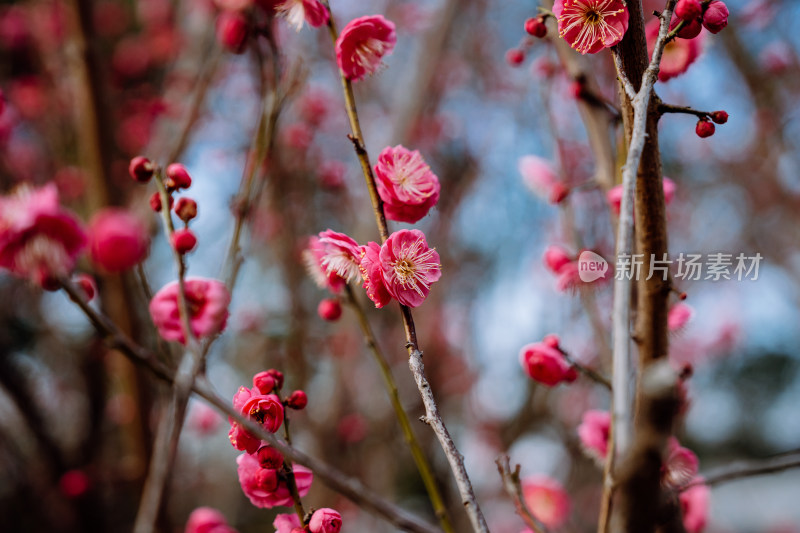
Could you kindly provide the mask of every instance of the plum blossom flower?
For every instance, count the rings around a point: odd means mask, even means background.
[[[239,483],[243,491],[254,506],[261,508],[270,508],[278,506],[287,506],[292,504],[292,497],[285,480],[279,478],[277,469],[262,466],[256,457],[245,452],[237,458]],[[298,491],[301,498],[306,495],[310,489],[313,479],[313,473],[308,469],[298,464],[292,467]]]
[[[14,194],[0,198],[0,267],[5,268],[15,275],[26,278],[45,288],[51,289],[56,287],[56,278],[68,275],[73,268],[81,251],[85,248],[87,241],[86,234],[77,219],[69,212],[59,205],[58,191],[53,183],[39,189],[19,187]]]
[[[273,525],[276,529],[276,533],[291,533],[296,528],[302,528],[302,525],[299,519],[295,513],[290,513],[286,514],[278,514],[274,520]]]
[[[124,209],[114,208],[108,208],[100,211],[93,216],[88,227],[90,254],[93,262],[105,271],[110,272],[120,272],[131,268],[142,261],[147,254],[149,243],[149,235],[145,224],[138,218]]]
[[[284,408],[278,396],[274,394],[265,394],[255,386],[251,389],[241,386],[233,398],[233,407],[242,414],[255,420],[269,432],[274,433],[281,427],[284,419]],[[229,440],[236,449],[245,451],[251,454],[257,452],[261,444],[261,440],[232,419],[228,419],[232,426],[229,432]]]
[[[552,204],[558,204],[566,198],[569,193],[569,189],[560,181],[552,164],[546,159],[533,155],[527,155],[520,158],[518,162],[518,169],[526,186],[535,194],[545,199]]]
[[[725,3],[720,0],[711,0],[704,13],[702,23],[705,28],[712,33],[716,34],[726,27],[728,23],[729,11]]]
[[[687,533],[702,533],[707,523],[710,504],[710,490],[708,486],[703,484],[698,484],[680,493],[679,500],[681,505],[683,518],[683,523]],[[703,477],[699,477],[692,481],[703,481]]]
[[[558,274],[564,266],[570,263],[572,259],[566,250],[560,246],[552,245],[546,248],[543,258],[546,267],[553,273]]]
[[[591,410],[584,413],[581,424],[579,426],[577,432],[584,450],[591,456],[600,463],[603,464],[607,456],[611,422],[611,414],[607,411]]]
[[[312,533],[339,533],[342,526],[342,519],[340,513],[331,508],[323,508],[315,511],[313,514],[309,523],[309,528]]]
[[[565,523],[569,515],[571,505],[569,496],[558,481],[546,476],[540,475],[527,478],[521,482],[524,501],[533,515],[547,527],[557,529]]]
[[[349,22],[343,29],[336,42],[335,47],[337,62],[339,67],[347,79],[351,81],[359,81],[367,75],[372,74],[381,66],[383,56],[392,52],[396,42],[395,24],[379,15],[374,15],[357,18]]]
[[[228,316],[228,306],[230,302],[230,294],[224,284],[219,280],[195,277],[184,280],[184,287],[189,316],[189,324],[195,337],[200,338],[207,337],[222,332],[225,328]],[[182,344],[186,344],[186,336],[182,326],[178,304],[179,285],[177,280],[166,285],[155,294],[149,305],[149,310],[154,324],[163,338],[168,341],[176,341]]]
[[[548,336],[542,342],[527,344],[520,350],[519,359],[524,370],[534,380],[547,386],[552,387],[562,382],[571,383],[577,379],[577,372],[565,359],[559,350],[557,336]]]
[[[668,311],[668,327],[669,331],[674,332],[682,330],[691,319],[694,313],[693,308],[685,303],[677,303]]]
[[[658,77],[659,81],[665,82],[685,73],[688,69],[699,57],[703,48],[703,36],[692,38],[673,39],[665,45]],[[654,19],[647,24],[645,29],[648,49],[648,54],[652,55],[660,28],[660,19]]]
[[[414,223],[423,218],[438,201],[440,192],[440,184],[438,178],[431,170],[417,150],[411,151],[399,145],[394,147],[387,147],[380,154],[375,169],[377,190],[384,203],[385,214],[389,219],[403,222]]]
[[[393,233],[381,247],[379,255],[383,277],[387,292],[402,304],[411,307],[416,307],[422,304],[429,294],[431,285],[441,277],[441,267],[439,254],[433,248],[429,248],[423,233],[418,230],[401,230]]]
[[[387,304],[392,298],[387,289],[383,279],[383,273],[379,256],[381,248],[376,242],[370,242],[360,248],[360,269],[363,281],[363,287],[366,291],[367,295],[375,304],[376,308],[380,308]]]
[[[329,13],[325,6],[318,0],[285,0],[275,6],[276,12],[285,16],[288,23],[299,32],[302,28],[305,21],[312,27],[317,28],[327,23],[329,19]]]
[[[208,507],[198,507],[190,515],[185,526],[184,533],[236,533],[236,530],[230,527],[222,513],[215,509]]]
[[[678,489],[689,483],[698,474],[699,464],[697,456],[690,450],[681,446],[676,438],[671,437],[668,442],[667,456],[662,467],[662,485],[668,488]]]
[[[594,54],[605,48],[611,47],[621,41],[623,36],[627,30],[629,16],[627,8],[622,0],[556,0],[553,7],[553,12],[558,22],[559,35],[568,42],[570,46],[582,54],[590,53]]]
[[[320,288],[327,288],[334,292],[338,292],[346,284],[359,275],[360,251],[358,243],[347,235],[335,232],[329,229],[310,239],[309,244],[303,254],[304,261],[309,274]]]

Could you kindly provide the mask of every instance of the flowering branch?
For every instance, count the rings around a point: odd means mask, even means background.
[[[297,485],[293,467],[290,461],[284,458],[283,467],[283,473],[286,477],[288,489],[292,498],[296,514],[302,525],[305,521],[305,511]],[[292,442],[289,426],[289,422],[288,409],[284,409],[284,416],[283,423],[284,437],[287,444],[291,446]],[[280,397],[279,391],[276,389],[274,393]]]
[[[474,531],[481,533],[488,533],[488,526],[477,502],[471,482],[465,468],[463,458],[452,439],[441,417],[428,381],[425,375],[421,352],[418,345],[413,317],[409,307],[400,304],[406,338],[409,358],[409,364],[427,413],[423,419],[434,431],[447,458],[454,475],[464,505]],[[345,105],[351,128],[351,133],[348,137],[352,141],[364,175],[382,243],[390,237],[383,208],[383,203],[378,193],[375,180],[361,129],[351,82],[340,68],[339,72],[342,84],[345,101]],[[335,46],[338,35],[331,12],[328,23],[329,32]],[[331,10],[326,1],[326,7]]]
[[[374,493],[359,481],[346,475],[329,465],[287,444],[268,431],[262,426],[233,408],[229,401],[222,398],[216,393],[207,378],[201,374],[196,379],[191,389],[224,415],[230,417],[280,452],[283,456],[311,469],[315,475],[330,487],[368,511],[384,519],[398,528],[415,533],[438,533],[437,529]],[[117,325],[104,315],[98,312],[89,305],[80,289],[67,279],[61,279],[59,284],[84,313],[109,346],[120,351],[134,362],[144,366],[157,377],[170,384],[174,384],[175,374],[150,351],[132,341]]]
[[[512,473],[510,466],[510,459],[508,455],[502,455],[495,460],[505,490],[514,503],[517,513],[531,530],[535,533],[547,533],[547,529],[532,513],[528,508],[524,499],[520,482],[520,464],[516,465]]]
[[[417,439],[404,408],[400,400],[397,387],[389,365],[378,344],[363,308],[357,300],[349,284],[345,286],[347,299],[356,314],[368,347],[378,365],[397,418],[403,432],[405,440],[409,447],[416,465],[427,491],[436,515],[439,520],[444,531],[449,532],[453,531],[442,496],[437,485],[432,469]]]

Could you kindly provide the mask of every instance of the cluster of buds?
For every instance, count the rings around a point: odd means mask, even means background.
[[[524,29],[527,35],[540,39],[546,37],[548,32],[546,21],[550,14],[544,13],[534,17],[527,18],[524,23]],[[529,37],[525,37],[520,42],[518,46],[507,51],[505,57],[508,64],[513,67],[520,66],[525,60],[527,51],[533,45],[534,40]]]
[[[729,11],[725,3],[720,0],[715,0],[703,2],[699,0],[679,0],[675,7],[676,20],[672,24],[673,28],[683,21],[683,26],[678,32],[677,36],[686,39],[693,39],[700,33],[703,27],[712,33],[718,33],[727,26],[728,22]]]
[[[175,201],[173,194],[181,190],[189,189],[192,184],[192,179],[186,167],[179,163],[171,163],[166,169],[163,184],[167,194],[167,204],[169,209],[173,210],[179,219],[184,222],[184,227],[173,232],[171,236],[171,245],[181,255],[191,252],[197,246],[197,237],[188,226],[190,221],[197,216],[197,202],[189,197],[182,197]],[[129,173],[134,180],[140,183],[148,183],[157,173],[158,167],[145,156],[136,156],[129,163]],[[151,195],[149,202],[154,212],[161,212],[163,205],[161,193],[157,191]]]
[[[715,111],[699,119],[696,125],[696,133],[699,137],[704,138],[712,136],[716,130],[715,123],[721,125],[726,123],[729,119],[729,115],[726,111],[722,110],[720,111]]]

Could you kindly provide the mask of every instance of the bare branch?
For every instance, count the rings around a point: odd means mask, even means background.
[[[523,495],[520,480],[520,465],[516,465],[512,473],[510,466],[510,459],[508,455],[502,455],[495,460],[505,490],[514,503],[517,513],[531,530],[535,533],[547,533],[547,529],[533,514],[528,508]]]
[[[784,454],[766,459],[753,461],[743,461],[728,467],[720,469],[704,475],[682,487],[680,492],[699,485],[713,486],[728,482],[747,478],[775,473],[796,468],[800,468],[800,456],[797,451],[793,451],[788,457]]]

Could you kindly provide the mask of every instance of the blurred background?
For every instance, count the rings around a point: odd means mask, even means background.
[[[609,394],[588,379],[551,389],[536,384],[521,370],[519,348],[554,332],[573,357],[609,375],[611,285],[600,283],[561,292],[541,259],[547,245],[560,245],[574,254],[587,247],[610,259],[613,253],[613,223],[606,197],[608,170],[619,162],[616,82],[609,52],[581,58],[551,40],[528,37],[522,23],[537,12],[536,1],[436,0],[363,2],[334,0],[331,7],[340,27],[356,16],[380,13],[397,23],[398,44],[381,72],[356,84],[356,96],[371,160],[387,145],[419,149],[443,185],[439,205],[417,225],[441,254],[444,275],[415,314],[426,368],[447,424],[463,454],[492,531],[515,533],[524,528],[501,486],[494,459],[503,452],[522,467],[522,476],[546,474],[561,481],[572,497],[573,509],[564,531],[595,531],[602,471],[582,452],[576,429],[585,410],[608,408]],[[262,86],[272,84],[272,53],[266,39],[250,37],[241,55],[228,51],[215,26],[222,7],[207,0],[32,0],[0,4],[0,87],[7,105],[0,115],[0,178],[4,194],[22,184],[57,183],[62,201],[86,221],[104,205],[126,206],[151,224],[154,238],[142,272],[155,291],[176,277],[172,256],[146,199],[156,189],[136,185],[126,173],[129,159],[141,153],[163,165],[179,160],[194,177],[189,194],[199,205],[197,250],[189,257],[189,275],[218,277],[233,229],[232,205],[245,169],[259,111]],[[762,255],[757,280],[679,281],[694,314],[671,338],[671,358],[676,368],[691,363],[690,408],[677,437],[700,457],[700,473],[800,448],[800,266],[799,37],[792,24],[800,17],[799,2],[730,0],[731,24],[719,35],[701,34],[700,55],[685,74],[655,87],[663,101],[709,111],[725,109],[731,120],[707,140],[695,136],[693,116],[665,115],[660,127],[664,173],[676,183],[676,196],[668,207],[670,252]],[[329,228],[365,242],[379,238],[352,146],[328,32],[255,17],[250,23],[272,29],[280,54],[281,80],[290,88],[282,106],[258,204],[248,219],[244,263],[233,297],[228,328],[209,353],[208,376],[226,399],[261,370],[273,367],[286,373],[288,390],[305,389],[310,404],[291,421],[296,445],[358,478],[384,496],[433,520],[423,485],[406,448],[378,374],[349,308],[337,323],[324,322],[315,311],[325,294],[304,274],[300,254],[309,236]],[[47,293],[2,273],[0,284],[0,393],[0,524],[7,531],[130,531],[150,457],[155,424],[168,396],[165,385],[105,347],[83,315],[63,293]],[[198,400],[191,403],[160,528],[180,532],[190,511],[201,504],[218,508],[241,533],[270,530],[275,511],[253,508],[238,486],[234,451],[227,439],[228,423]],[[726,483],[712,489],[708,533],[800,532],[800,470]],[[138,272],[97,277],[102,309],[144,346],[157,346]],[[411,420],[424,412],[406,361],[400,315],[394,306],[372,310],[369,316],[392,366]],[[570,195],[557,206],[523,180],[517,162],[528,154],[548,159]],[[341,510],[347,532],[395,530],[315,482],[307,504]],[[468,528],[445,458],[427,426],[414,424],[445,492],[459,532]],[[525,51],[521,65],[506,62],[511,48]],[[578,78],[591,90],[591,99],[573,90]],[[600,132],[606,143],[592,142],[588,132]],[[647,0],[645,13],[664,6]],[[86,260],[78,270],[94,272]]]

